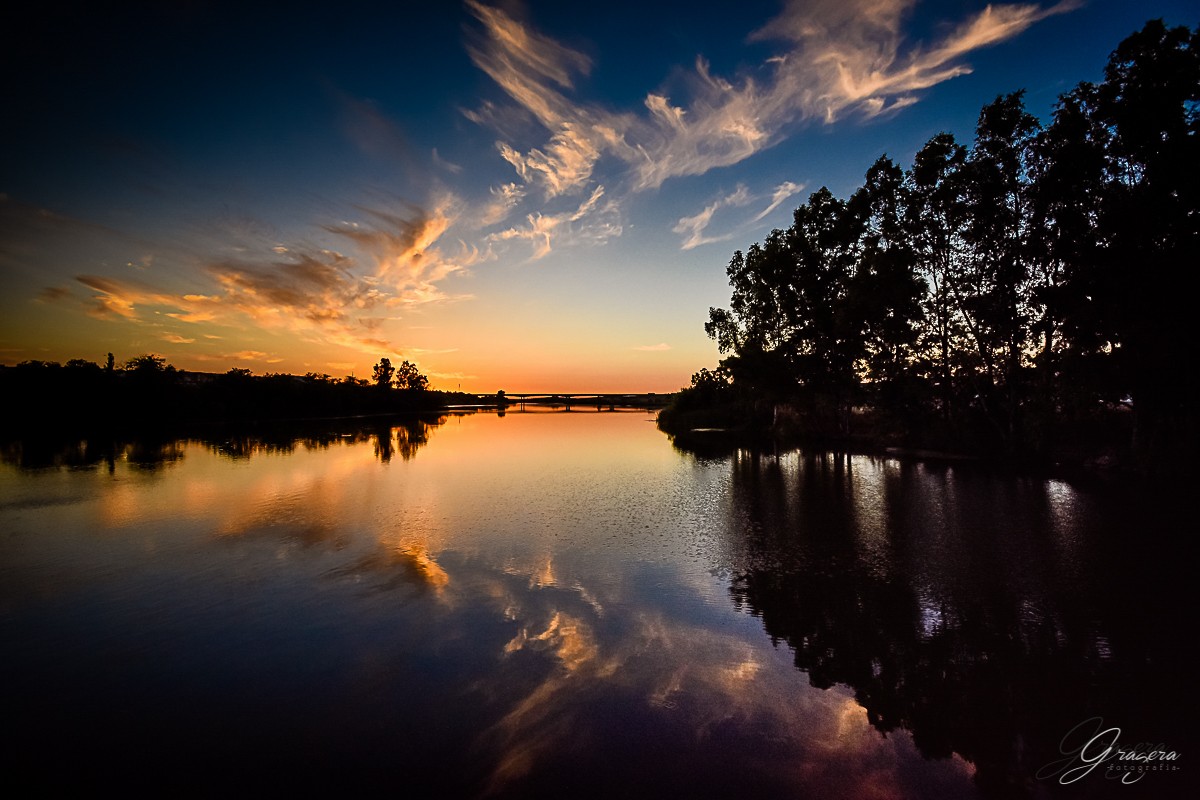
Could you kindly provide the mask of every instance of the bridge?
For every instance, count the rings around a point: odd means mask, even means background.
[[[481,394],[476,396],[481,405],[504,407],[533,405],[538,406],[565,407],[568,411],[572,407],[590,407],[614,409],[618,407],[625,408],[664,408],[673,398],[674,394],[642,393],[604,393],[520,392],[499,392],[495,394]]]

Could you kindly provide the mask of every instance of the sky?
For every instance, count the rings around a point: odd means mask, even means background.
[[[792,211],[821,186],[847,197],[882,153],[906,167],[925,141],[944,130],[969,143],[980,108],[998,95],[1024,89],[1027,109],[1047,120],[1058,96],[1083,80],[1099,81],[1109,52],[1150,18],[1195,27],[1195,1],[982,3],[959,0],[818,0],[569,3],[495,0],[255,6],[191,0],[177,3],[128,3],[121,10],[43,3],[0,52],[5,118],[0,131],[0,362],[126,359],[155,352],[180,369],[368,376],[380,357],[416,362],[435,388],[482,392],[673,392],[721,357],[702,329],[710,307],[729,304],[725,269],[733,253],[790,224]]]

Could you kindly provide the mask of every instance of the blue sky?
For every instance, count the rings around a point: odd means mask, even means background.
[[[0,361],[124,358],[155,351],[184,369],[367,374],[379,356],[414,359],[439,387],[490,391],[673,390],[718,356],[702,330],[708,307],[728,302],[724,271],[731,254],[790,222],[791,211],[822,184],[845,197],[883,152],[905,166],[927,138],[945,129],[968,142],[980,107],[1002,93],[1025,89],[1028,109],[1045,119],[1059,94],[1082,80],[1099,80],[1109,51],[1150,17],[1194,27],[1197,9],[1186,2],[1015,4],[881,0],[710,3],[485,3],[342,4],[320,10],[244,9],[228,3],[135,4],[117,13],[95,8],[41,10],[3,57],[6,116],[0,184]]]

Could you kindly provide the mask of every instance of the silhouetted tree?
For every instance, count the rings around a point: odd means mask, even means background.
[[[383,357],[373,369],[373,379],[377,386],[381,388],[390,388],[396,370],[391,363],[389,358]]]
[[[853,365],[858,349],[851,321],[846,316],[845,301],[853,238],[846,227],[850,220],[844,204],[823,188],[811,196],[808,203],[796,210],[793,225],[785,231],[774,230],[761,245],[753,243],[744,255],[736,251],[727,269],[733,292],[729,309],[710,309],[706,331],[729,356],[722,363],[738,383],[769,396],[789,396],[801,389],[825,392],[842,388],[853,371]]]
[[[907,175],[906,227],[914,253],[918,271],[927,283],[928,293],[924,299],[925,325],[920,336],[921,355],[918,363],[924,362],[924,371],[937,388],[936,395],[943,419],[948,420],[954,415],[960,352],[966,331],[959,312],[958,285],[965,250],[964,235],[967,211],[963,199],[964,170],[967,151],[947,132],[932,138],[916,155],[913,166]]]
[[[849,300],[849,283],[857,262],[859,237],[863,221],[848,212],[846,204],[824,188],[810,196],[808,203],[796,210],[793,224],[786,233],[787,248],[794,262],[794,269],[788,279],[796,303],[786,310],[790,332],[787,346],[796,363],[797,376],[804,387],[832,397],[837,408],[843,406],[858,385],[857,364],[865,354],[861,322]]]
[[[396,369],[396,384],[398,388],[406,390],[423,391],[428,388],[428,379],[425,375],[421,374],[417,366],[409,361],[405,360]]]
[[[1041,125],[1023,108],[1022,91],[998,98],[980,112],[974,146],[967,160],[966,191],[968,206],[966,237],[971,252],[957,288],[962,315],[975,344],[986,380],[978,383],[977,394],[1010,448],[1016,442],[1023,362],[1030,323],[1030,241],[1032,217],[1028,173],[1034,139]]]
[[[1200,32],[1151,22],[1117,46],[1098,86],[1084,83],[1061,96],[1048,128],[1025,110],[1022,91],[1002,96],[982,108],[970,150],[944,132],[926,142],[906,174],[884,156],[847,203],[822,188],[795,212],[793,224],[734,254],[727,268],[732,297],[728,308],[710,308],[705,329],[723,355],[722,367],[751,406],[786,402],[814,421],[832,409],[844,434],[850,405],[871,401],[879,408],[897,409],[946,441],[1017,451],[1047,447],[1062,421],[1089,426],[1098,416],[1099,400],[1132,405],[1136,415],[1132,448],[1147,462],[1165,449],[1179,456],[1195,444],[1200,406],[1180,371],[1190,360],[1193,300],[1178,284],[1183,270],[1200,262]],[[709,389],[706,381],[685,390],[684,408]]]
[[[1110,132],[1097,118],[1098,91],[1091,83],[1083,83],[1060,97],[1050,125],[1040,132],[1034,143],[1030,190],[1033,216],[1030,246],[1030,264],[1035,276],[1031,299],[1031,333],[1037,352],[1035,359],[1038,373],[1037,397],[1044,411],[1086,412],[1106,393],[1113,400],[1120,395],[1104,389],[1107,356],[1103,344],[1112,337],[1102,334],[1091,319],[1095,310],[1092,300],[1098,294],[1092,280],[1102,252],[1097,229],[1103,200]]]
[[[127,361],[124,366],[125,371],[143,374],[161,373],[168,370],[168,365],[165,357],[159,356],[155,354],[143,354]],[[170,370],[175,370],[171,366]]]
[[[896,400],[896,385],[905,380],[912,359],[922,316],[921,301],[928,286],[916,273],[916,254],[907,234],[904,217],[908,200],[902,171],[888,158],[882,157],[867,171],[865,184],[850,200],[849,209],[860,221],[857,263],[849,288],[853,316],[861,325],[865,377],[874,385],[877,394],[885,392],[889,400]]]
[[[1174,446],[1190,422],[1193,439],[1196,408],[1194,393],[1179,377],[1180,366],[1191,361],[1195,300],[1179,286],[1180,277],[1200,262],[1200,29],[1168,28],[1158,19],[1122,42],[1110,58],[1098,91],[1096,115],[1111,135],[1099,232],[1103,245],[1093,299],[1098,307],[1093,319],[1101,332],[1109,332],[1112,351],[1137,415],[1135,449],[1147,455],[1161,446]]]

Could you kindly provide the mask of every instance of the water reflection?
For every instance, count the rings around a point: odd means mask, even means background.
[[[108,438],[59,440],[31,437],[0,443],[0,462],[29,470],[53,468],[90,469],[102,467],[111,473],[115,471],[116,463],[120,461],[143,470],[151,471],[170,465],[183,457],[183,443],[175,439],[138,438],[129,440],[116,440]]]
[[[396,427],[388,426],[376,427],[373,433],[375,454],[381,462],[388,463],[397,452],[403,460],[407,461],[413,458],[419,448],[427,443],[432,424],[424,420],[411,419]],[[439,419],[435,424],[442,424],[445,419]]]
[[[107,436],[64,439],[37,435],[0,442],[0,463],[30,470],[53,468],[89,469],[103,467],[111,473],[119,460],[149,471],[159,469],[181,459],[188,444],[194,442],[219,455],[238,461],[262,455],[288,455],[300,449],[309,451],[370,442],[378,459],[387,464],[396,453],[405,461],[411,460],[428,441],[432,430],[445,423],[447,415],[361,422],[350,420],[311,424],[297,423],[268,425],[254,432],[213,430],[191,438],[137,436],[124,438]]]
[[[0,689],[16,762],[71,788],[96,786],[95,774],[146,791],[184,774],[196,793],[224,791],[233,773],[244,792],[405,790],[428,796],[675,796],[968,797],[1054,794],[1031,777],[1068,728],[1101,714],[1146,740],[1171,740],[1185,659],[1168,637],[1170,622],[1143,618],[1150,605],[1181,602],[1182,578],[1114,535],[1136,524],[1142,544],[1166,547],[1171,521],[1164,512],[1118,513],[1133,497],[1097,497],[1062,483],[842,455],[726,450],[696,455],[671,449],[644,413],[474,415],[138,446],[174,467],[147,471],[121,442],[96,457],[93,444],[6,450],[0,470]],[[74,753],[78,780],[51,768],[63,751]]]
[[[1021,796],[1050,789],[1035,775],[1056,756],[1065,732],[1096,715],[1128,731],[1126,742],[1191,741],[1177,708],[1191,682],[1182,675],[1186,659],[1178,634],[1160,620],[1186,606],[1178,516],[1168,510],[1178,502],[1146,505],[1147,497],[1134,495],[1117,504],[1081,498],[1063,482],[996,476],[979,469],[910,463],[841,454],[757,453],[742,450],[731,454],[732,489],[728,513],[741,534],[730,591],[735,606],[760,617],[773,643],[784,644],[814,687],[849,686],[879,732],[910,731],[923,757],[961,756],[975,765],[975,781],[985,797]],[[1137,547],[1124,536],[1137,529]]]

